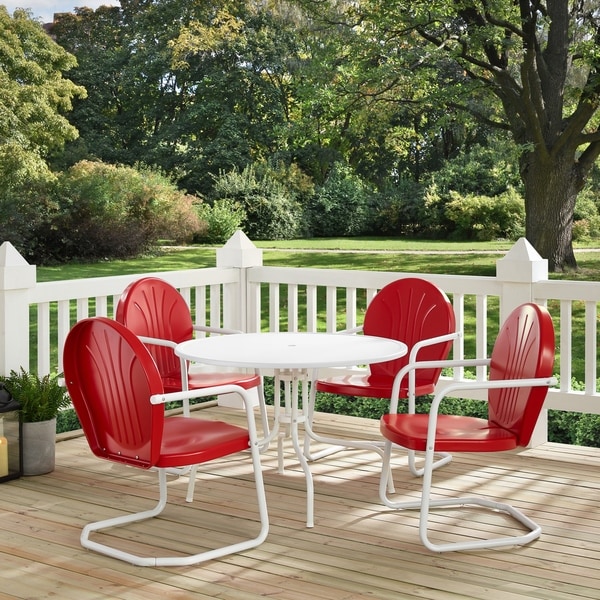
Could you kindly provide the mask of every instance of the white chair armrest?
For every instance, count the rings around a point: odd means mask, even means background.
[[[451,393],[461,390],[472,389],[498,389],[528,387],[549,387],[557,384],[557,379],[553,376],[544,378],[534,378],[510,380],[491,380],[483,381],[471,380],[458,382],[451,384],[443,390],[435,394],[431,404],[429,414],[427,446],[433,448],[435,441],[435,437],[438,413],[440,405],[444,398],[449,397]]]
[[[452,332],[452,333],[425,339],[418,342],[412,347],[409,357],[409,363],[413,363],[416,362],[418,352],[422,349],[426,347],[445,342],[455,340],[461,337],[461,332]]]
[[[414,412],[415,408],[415,394],[414,390],[415,382],[414,372],[419,369],[442,368],[449,368],[485,366],[489,366],[490,362],[490,358],[484,358],[480,359],[447,360],[433,361],[420,361],[410,362],[406,365],[396,374],[392,389],[389,413],[397,413],[401,381],[409,374],[409,388],[408,392],[409,408],[409,412]]]
[[[253,398],[247,390],[237,385],[231,384],[215,386],[199,389],[176,392],[157,394],[150,396],[150,403],[154,405],[173,401],[178,402],[203,397],[223,394],[228,393],[235,393],[242,397],[244,404],[248,425],[248,429],[250,437],[251,443],[256,444],[258,439],[256,427],[255,423],[254,404]]]
[[[170,340],[160,339],[162,338],[156,338],[144,336],[137,336],[143,343],[147,344],[163,346],[171,348],[175,348],[177,344]]]
[[[209,333],[220,334],[239,334],[244,332],[239,330],[224,328],[207,326],[199,325],[193,325],[193,330],[196,331]]]
[[[349,335],[352,334],[360,333],[364,330],[362,326],[357,326],[357,327],[341,330],[334,332],[337,334]]]

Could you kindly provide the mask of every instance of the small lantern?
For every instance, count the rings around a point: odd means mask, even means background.
[[[0,483],[13,479],[19,478],[22,474],[22,434],[20,412],[20,406],[18,402],[12,398],[11,394],[0,383]]]

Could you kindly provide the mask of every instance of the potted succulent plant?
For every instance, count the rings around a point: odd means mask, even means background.
[[[10,375],[2,378],[6,388],[21,407],[23,454],[23,475],[37,475],[54,471],[55,461],[56,418],[59,411],[71,405],[66,388],[60,384],[60,377],[57,373],[41,376],[21,368],[19,372],[11,371]]]

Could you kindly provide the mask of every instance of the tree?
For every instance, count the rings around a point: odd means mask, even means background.
[[[72,108],[72,98],[85,96],[85,89],[63,77],[63,73],[76,65],[75,58],[54,42],[47,34],[39,23],[32,19],[27,11],[17,9],[12,18],[4,6],[0,7],[0,196],[5,203],[12,187],[41,178],[49,176],[46,160],[52,152],[62,147],[64,143],[77,137],[77,131],[63,115]]]
[[[407,82],[412,82],[406,101],[419,103],[422,110],[444,107],[444,120],[460,110],[486,126],[509,131],[520,150],[519,165],[525,193],[526,237],[547,260],[552,271],[573,269],[577,266],[572,245],[572,232],[575,201],[600,153],[600,137],[598,113],[600,97],[600,5],[597,0],[498,0],[494,2],[453,0],[364,0],[360,3],[335,1],[336,13],[325,11],[322,2],[300,0],[305,7],[318,7],[319,18],[327,17],[332,28],[339,28],[341,22],[354,32],[360,48],[370,45],[371,75],[375,64],[380,75],[379,82],[370,76],[370,88],[362,87],[360,92],[389,101],[392,94],[407,91]]]
[[[286,77],[286,59],[294,50],[294,39],[284,21],[255,2],[198,2],[194,0],[122,0],[119,7],[102,7],[96,10],[81,8],[59,17],[51,30],[57,41],[77,57],[80,65],[74,74],[75,80],[88,89],[89,98],[76,104],[72,119],[82,134],[77,146],[69,148],[71,156],[63,156],[63,164],[87,157],[132,165],[138,163],[156,166],[173,175],[180,185],[191,192],[207,194],[220,172],[244,167],[271,154],[278,149],[289,113]]]

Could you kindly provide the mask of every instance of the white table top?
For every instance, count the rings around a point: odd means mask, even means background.
[[[408,349],[404,343],[391,339],[372,336],[325,333],[304,333],[270,332],[234,334],[195,339],[178,344],[175,351],[177,355],[186,359],[212,365],[252,368],[299,369],[308,368],[349,366],[389,361],[405,355]]]

